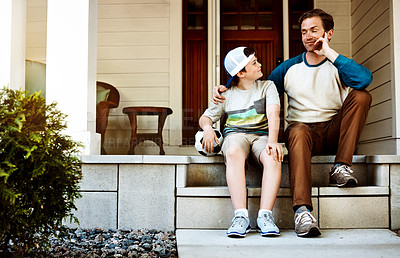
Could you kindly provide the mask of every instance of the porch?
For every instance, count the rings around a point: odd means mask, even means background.
[[[162,230],[199,229],[227,229],[232,218],[233,210],[225,178],[225,167],[222,156],[211,157],[180,155],[105,155],[82,156],[83,168],[83,179],[80,184],[82,197],[76,203],[78,209],[76,213],[82,228],[100,227],[105,228],[154,228]],[[328,187],[328,172],[334,161],[334,156],[321,156],[313,157],[312,172],[313,184],[312,195],[314,206],[313,213],[321,229],[346,229],[355,228],[400,229],[400,157],[392,155],[354,155],[352,168],[360,186],[355,188]],[[287,162],[285,159],[283,166],[283,172],[281,186],[274,209],[274,215],[278,226],[282,229],[290,229],[294,228]],[[253,228],[259,203],[261,174],[259,168],[251,165],[246,172],[248,207]]]

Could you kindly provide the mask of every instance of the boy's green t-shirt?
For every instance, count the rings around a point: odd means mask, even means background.
[[[210,107],[204,112],[204,115],[210,118],[215,123],[226,113],[228,116],[227,120],[225,124],[223,133],[225,137],[232,133],[249,133],[261,135],[265,135],[268,134],[268,124],[266,112],[267,105],[275,104],[280,105],[280,99],[275,84],[269,80],[264,81],[256,81],[251,89],[247,90],[242,90],[236,87],[232,87],[222,94],[227,99],[222,103],[217,104],[211,103]]]

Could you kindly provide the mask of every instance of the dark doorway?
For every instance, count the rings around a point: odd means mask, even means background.
[[[200,117],[208,105],[207,100],[207,90],[208,86],[207,69],[207,0],[184,0],[183,3],[183,104],[183,120],[182,145],[194,145],[194,136],[199,128],[198,123]]]

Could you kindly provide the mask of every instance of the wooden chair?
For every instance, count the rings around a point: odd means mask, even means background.
[[[109,113],[111,108],[115,108],[119,107],[120,95],[117,89],[113,86],[107,83],[103,82],[97,81],[97,87],[101,86],[102,87],[110,90],[109,94],[107,99],[98,103],[96,109],[96,132],[101,134],[101,154],[105,156],[106,152],[103,145],[104,143],[104,138],[106,130],[108,123],[108,119]]]

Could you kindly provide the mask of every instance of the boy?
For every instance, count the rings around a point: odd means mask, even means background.
[[[257,219],[257,224],[262,236],[271,236],[281,234],[272,217],[272,211],[280,185],[281,177],[281,164],[284,155],[282,146],[278,143],[280,100],[275,86],[272,81],[256,81],[262,76],[261,65],[257,60],[254,49],[239,47],[230,51],[225,57],[224,64],[226,70],[230,76],[227,86],[233,82],[233,86],[225,93],[226,102],[213,104],[204,112],[199,121],[200,127],[204,130],[203,147],[209,152],[213,151],[214,141],[218,143],[217,138],[212,128],[213,123],[219,120],[225,112],[228,116],[223,133],[225,138],[222,147],[222,151],[225,158],[227,183],[235,212],[231,227],[227,231],[228,237],[245,237],[250,229],[246,199],[245,163],[250,151],[255,159],[263,165],[262,190],[261,195],[260,208]]]

